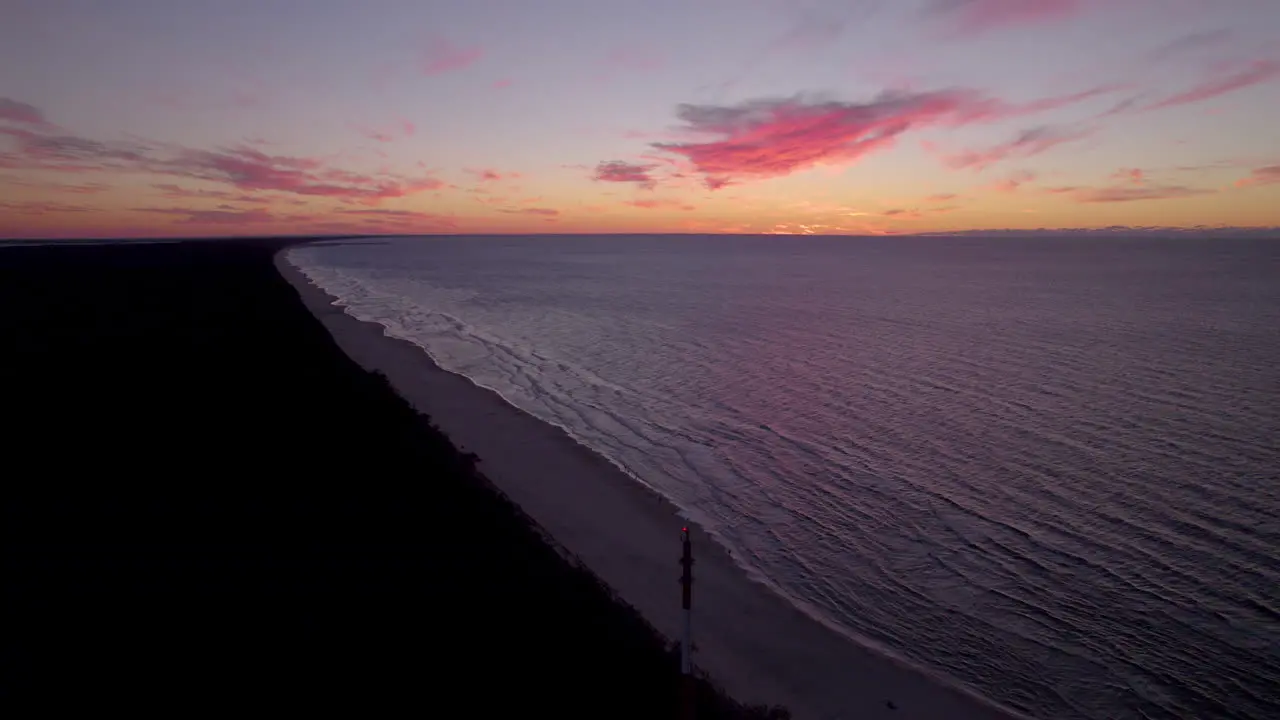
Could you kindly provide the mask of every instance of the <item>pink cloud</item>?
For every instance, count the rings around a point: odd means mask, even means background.
[[[1080,203],[1108,203],[1187,198],[1201,195],[1212,194],[1212,190],[1201,189],[1184,186],[1149,186],[1141,187],[1074,188],[1070,192],[1073,199]]]
[[[183,208],[134,208],[132,211],[181,216],[177,224],[256,224],[273,222],[276,218],[268,211],[260,208],[248,210],[206,210]]]
[[[993,184],[990,188],[998,192],[1009,193],[1016,192],[1020,187],[1035,180],[1037,176],[1035,172],[1027,170],[1023,170],[1014,173],[1010,176]]]
[[[348,127],[367,138],[378,142],[387,143],[414,135],[416,131],[416,126],[408,120],[400,120],[395,123],[382,127],[371,127],[353,123],[348,123]]]
[[[708,187],[719,188],[740,177],[766,178],[783,176],[823,164],[850,163],[876,151],[891,147],[899,136],[911,130],[934,126],[952,127],[1011,118],[1066,104],[1103,91],[1097,90],[1038,101],[1024,105],[1011,105],[970,90],[957,89],[918,93],[885,92],[868,102],[811,101],[801,98],[758,100],[731,106],[681,104],[677,111],[686,135],[712,140],[656,143],[652,147],[682,157],[706,178]],[[996,152],[1035,151],[1035,147],[1064,141],[1049,138],[1055,131],[1037,129]],[[957,162],[966,167],[992,161],[976,154],[973,158]]]
[[[1082,13],[1089,3],[1084,0],[933,0],[926,9],[927,13],[945,21],[952,35],[973,35],[1010,27],[1044,24],[1066,20]]]
[[[516,172],[508,172],[504,173],[493,169],[468,169],[467,172],[477,177],[478,181],[483,182],[496,182],[516,179],[522,177],[520,173]]]
[[[386,174],[372,175],[325,167],[318,159],[271,156],[247,147],[217,152],[189,150],[167,165],[176,173],[209,180],[226,182],[244,190],[272,190],[294,194],[370,200],[393,198],[442,187],[445,183],[435,178],[412,179],[392,177]]]
[[[921,208],[894,208],[875,214],[893,220],[917,220],[932,215],[948,214],[961,208],[951,205],[949,206],[941,206]],[[849,215],[860,216],[869,214],[858,212]]]
[[[1028,103],[1015,110],[1011,109],[1008,114],[1012,116],[1044,112],[1059,109],[1101,96],[1129,89],[1129,86],[1120,84],[1109,84],[1094,87],[1080,92],[1057,96],[1053,96]]]
[[[1276,184],[1280,182],[1280,165],[1274,165],[1255,169],[1249,177],[1240,180],[1236,182],[1236,187],[1245,187]]]
[[[937,194],[926,197],[926,201],[934,203],[940,202],[944,202],[955,199],[958,195],[951,193],[946,193],[942,194]]]
[[[1145,174],[1143,170],[1135,168],[1123,168],[1112,174],[1111,179],[1125,182],[1141,186],[1146,182]]]
[[[1044,126],[1025,130],[1012,140],[983,150],[968,150],[954,154],[944,155],[943,162],[952,169],[964,169],[969,168],[979,171],[1004,160],[1014,158],[1028,158],[1045,152],[1057,146],[1087,137],[1095,131],[1087,129],[1072,129]]]
[[[530,208],[506,209],[499,210],[502,212],[512,214],[522,214],[549,217],[555,217],[560,215],[560,211],[552,208],[548,208],[528,207]]]
[[[338,209],[336,213],[347,216],[355,216],[366,222],[380,222],[407,223],[418,225],[425,223],[440,229],[455,229],[459,226],[453,217],[441,214],[401,209],[367,208],[363,209]]]
[[[656,182],[651,173],[657,166],[653,164],[636,164],[618,160],[600,162],[593,171],[592,179],[599,182],[632,183],[647,189],[651,189],[655,186]]]
[[[784,1],[775,3],[775,9],[783,14],[776,19],[777,34],[741,63],[734,74],[722,81],[702,88],[716,95],[720,95],[755,74],[762,63],[779,54],[802,53],[830,47],[839,41],[847,28],[866,24],[873,15],[882,9],[883,0],[858,0],[828,3],[826,7],[801,7],[799,3]]]
[[[624,204],[643,209],[659,209],[668,208],[689,211],[695,210],[694,206],[674,200],[650,199],[637,199],[639,200],[624,201]]]
[[[267,198],[262,198],[242,193],[236,193],[214,190],[191,190],[183,188],[175,184],[153,184],[152,187],[162,191],[162,196],[171,199],[218,199],[236,202],[268,202]]]
[[[53,128],[52,124],[47,121],[40,110],[34,106],[5,97],[0,97],[0,120],[22,124],[40,128]]]
[[[808,102],[801,99],[752,101],[735,106],[681,105],[677,113],[690,133],[715,138],[704,142],[655,143],[653,147],[685,157],[707,180],[709,188],[723,187],[739,175],[763,178],[784,176],[825,163],[850,162],[892,144],[897,136],[915,126],[931,123],[969,107],[977,99],[966,93],[935,93],[920,95],[884,96],[870,103]]]
[[[469,46],[465,47],[456,45],[444,38],[431,38],[421,52],[420,59],[420,68],[425,75],[432,76],[464,69],[474,64],[483,57],[483,50],[478,46]]]
[[[491,87],[494,89],[503,89],[510,88],[513,84],[513,80],[509,78],[503,78],[497,80],[493,82]]]
[[[226,184],[242,191],[273,191],[304,196],[330,197],[346,201],[371,203],[440,188],[445,184],[436,178],[403,176],[384,169],[374,173],[355,172],[335,167],[326,159],[271,155],[247,145],[213,150],[194,149],[172,144],[136,140],[124,141],[100,141],[60,133],[46,123],[35,130],[0,125],[0,135],[7,135],[14,140],[14,149],[0,153],[0,167],[22,170],[83,173],[104,171],[144,173]],[[181,193],[181,188],[161,188]]]
[[[0,209],[8,210],[20,214],[31,214],[38,215],[87,212],[94,209],[90,207],[57,202],[41,201],[29,201],[25,202],[0,202]]]
[[[1245,67],[1208,80],[1188,90],[1142,108],[1144,110],[1156,110],[1213,99],[1232,92],[1272,80],[1280,76],[1280,63],[1272,60],[1258,60]]]
[[[7,185],[14,185],[33,188],[60,193],[83,195],[96,194],[111,189],[109,185],[101,183],[79,183],[73,184],[48,181],[35,181],[23,178],[6,176],[0,176],[0,183]]]
[[[1227,28],[1208,31],[1201,31],[1181,36],[1154,49],[1147,56],[1148,61],[1163,61],[1176,56],[1206,48],[1220,46],[1229,42],[1235,37],[1235,33]]]

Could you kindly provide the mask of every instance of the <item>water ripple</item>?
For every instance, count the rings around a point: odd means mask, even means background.
[[[565,429],[692,513],[755,570],[836,622],[1008,705],[1042,718],[1280,718],[1280,417],[1280,249],[1275,244],[1127,241],[1100,243],[938,239],[852,240],[729,238],[712,239],[474,238],[298,248],[289,257],[358,316],[427,348],[438,363],[497,390],[514,405]]]

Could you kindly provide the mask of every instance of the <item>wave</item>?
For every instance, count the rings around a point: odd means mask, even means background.
[[[671,502],[710,533],[751,576],[845,636],[1012,706],[1045,717],[1264,717],[1280,680],[1280,662],[1265,652],[1280,636],[1280,616],[1268,589],[1280,584],[1274,434],[1280,427],[1267,363],[1276,348],[1186,329],[1176,313],[1153,307],[1137,318],[1120,300],[1133,281],[1099,290],[1096,278],[1074,278],[1070,291],[1104,296],[1086,311],[1064,316],[1057,288],[1013,308],[981,283],[965,284],[963,301],[946,302],[954,284],[901,289],[866,274],[888,301],[826,271],[854,272],[849,260],[770,254],[759,270],[742,261],[728,274],[689,273],[701,260],[690,251],[598,249],[604,245],[542,246],[389,243],[379,248],[295,248],[288,259],[354,316],[422,348],[436,364],[496,393],[511,405],[559,428]],[[907,278],[899,258],[859,257],[881,274]],[[772,279],[779,268],[818,279],[780,287]],[[998,289],[1013,282],[1000,274],[987,282]],[[1077,335],[1064,343],[1064,321]]]

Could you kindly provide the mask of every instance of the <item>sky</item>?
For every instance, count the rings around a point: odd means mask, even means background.
[[[1280,227],[1280,0],[280,0],[6,0],[0,31],[0,239],[329,234],[526,233],[746,233],[879,235],[1009,229]]]

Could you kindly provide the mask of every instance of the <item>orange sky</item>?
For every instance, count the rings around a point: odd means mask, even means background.
[[[252,4],[235,13],[121,0],[94,11],[53,2],[26,4],[0,28],[0,238],[55,238],[331,234],[675,232],[869,234],[1032,228],[1280,226],[1280,44],[1280,2],[1172,0],[1056,0],[870,3],[860,15],[835,0],[682,3],[659,0],[651,7],[587,17],[562,0],[537,7],[487,0],[449,10],[444,20],[409,2],[371,12],[361,3],[326,2],[305,17],[279,17],[276,6]]]

